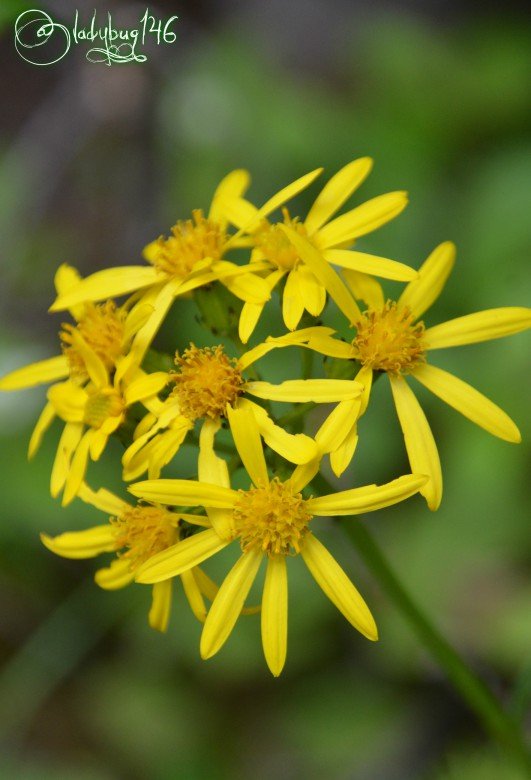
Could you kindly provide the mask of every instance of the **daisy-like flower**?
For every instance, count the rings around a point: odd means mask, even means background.
[[[183,524],[205,525],[205,519],[198,515],[176,513],[160,505],[140,503],[133,506],[106,489],[92,490],[83,482],[78,493],[80,498],[110,516],[107,523],[80,531],[62,533],[54,538],[41,533],[41,540],[48,549],[63,557],[71,559],[89,559],[101,554],[116,552],[117,558],[109,566],[99,569],[95,575],[95,582],[105,590],[117,590],[133,582],[136,570],[153,556],[173,546],[182,538]],[[182,573],[181,580],[185,594],[195,616],[203,623],[206,617],[205,597],[212,601],[219,590],[216,585],[198,566]],[[151,627],[162,632],[167,630],[172,605],[172,586],[171,579],[154,585],[152,589],[152,605],[147,618]]]
[[[131,359],[131,354],[119,359],[112,379],[105,363],[87,344],[80,333],[76,331],[72,333],[73,343],[83,359],[90,381],[84,388],[71,380],[53,385],[48,391],[48,400],[55,414],[66,423],[61,435],[51,475],[51,494],[55,498],[64,487],[62,506],[69,504],[76,495],[85,476],[89,456],[94,462],[99,459],[106,446],[109,437],[123,423],[128,406],[141,401],[147,408],[167,382],[167,375],[164,371],[146,375]]]
[[[406,192],[392,192],[374,198],[340,216],[331,219],[351,195],[370,173],[372,166],[372,159],[365,157],[350,162],[331,178],[316,199],[304,220],[291,217],[287,209],[283,209],[283,223],[270,223],[265,218],[266,214],[241,197],[228,204],[227,212],[232,223],[252,236],[254,248],[251,259],[251,267],[256,261],[260,268],[266,267],[266,282],[271,291],[286,276],[282,302],[283,317],[287,328],[292,331],[297,327],[305,309],[313,316],[319,316],[325,306],[327,286],[283,232],[280,225],[287,225],[310,242],[319,250],[325,262],[394,280],[409,281],[416,277],[416,271],[399,262],[350,249],[358,238],[375,230],[400,214],[407,204]],[[265,302],[246,301],[242,310],[239,325],[239,334],[243,343],[247,343],[261,315]]]
[[[429,475],[430,479],[421,490],[430,508],[436,511],[442,498],[442,474],[436,443],[425,415],[406,379],[410,375],[455,409],[492,434],[509,442],[517,443],[522,440],[518,428],[505,412],[482,394],[459,378],[427,362],[428,353],[433,350],[475,343],[507,336],[528,329],[531,325],[531,309],[523,307],[505,307],[476,312],[427,328],[420,318],[439,296],[455,263],[455,246],[449,241],[436,247],[419,270],[418,278],[409,283],[397,301],[385,300],[381,286],[374,279],[352,271],[343,272],[353,296],[368,303],[368,309],[352,317],[352,300],[348,303],[349,291],[336,274],[336,292],[330,292],[338,305],[349,318],[354,330],[350,357],[359,361],[363,366],[356,378],[365,388],[361,411],[365,410],[368,403],[373,372],[384,372],[388,375],[412,470]],[[348,414],[341,419],[342,410],[336,410],[336,427],[343,425],[346,436],[338,463],[346,467],[356,434],[357,420],[353,419],[347,424]],[[320,262],[318,255],[310,244],[293,231],[289,231],[290,240],[316,264]]]
[[[0,379],[0,391],[18,390],[69,378],[73,385],[82,386],[90,380],[85,363],[85,347],[95,354],[109,372],[113,371],[117,361],[128,353],[134,336],[144,326],[153,309],[147,304],[130,300],[120,307],[111,299],[99,304],[90,302],[77,304],[69,309],[75,324],[63,323],[59,334],[62,350],[61,355],[33,363],[11,372]],[[48,401],[42,412],[31,437],[28,452],[30,459],[37,452],[44,434],[51,424],[56,414],[53,404]],[[72,267],[64,264],[57,269],[54,282],[58,295],[63,295],[81,282],[78,272]]]
[[[201,656],[206,659],[218,652],[231,633],[263,560],[268,563],[262,601],[262,639],[265,657],[271,672],[278,677],[286,659],[288,596],[286,559],[290,556],[300,554],[311,573],[324,592],[354,627],[371,640],[377,640],[376,625],[364,600],[339,565],[311,531],[309,526],[314,516],[353,515],[386,507],[413,495],[425,482],[425,476],[407,475],[381,486],[370,485],[322,497],[304,499],[301,493],[318,471],[318,461],[296,467],[290,478],[282,483],[276,476],[270,480],[258,429],[251,411],[244,409],[229,410],[232,432],[239,455],[251,481],[248,490],[231,489],[226,462],[214,453],[212,442],[218,423],[208,420],[203,427],[203,435],[210,437],[210,446],[203,447],[199,461],[199,481],[173,479],[151,480],[134,484],[128,489],[137,497],[171,506],[204,506],[213,526],[156,555],[138,569],[136,580],[145,583],[162,582],[198,565],[235,540],[241,545],[241,556],[222,584],[207,616],[200,644]]]
[[[221,420],[227,417],[227,407],[249,409],[252,413],[262,437],[271,448],[291,463],[300,464],[313,460],[318,456],[318,448],[314,440],[303,434],[290,434],[274,423],[264,408],[247,397],[252,396],[271,401],[328,403],[350,400],[354,407],[363,387],[352,381],[325,379],[288,380],[278,385],[263,381],[253,381],[245,378],[245,371],[266,352],[261,345],[249,351],[236,360],[227,356],[222,345],[216,347],[198,348],[192,344],[180,355],[176,355],[177,372],[170,373],[168,379],[174,386],[169,398],[141,421],[135,433],[135,440],[123,455],[124,479],[129,480],[137,478],[147,470],[151,479],[158,478],[163,467],[171,461],[197,420]],[[299,334],[299,339],[306,341],[309,337],[307,329]],[[278,342],[273,341],[266,346],[267,351]]]
[[[261,265],[237,265],[223,258],[229,250],[248,245],[248,239],[240,234],[232,235],[228,234],[227,204],[239,199],[248,188],[250,179],[247,170],[234,170],[223,179],[216,190],[207,216],[200,210],[195,210],[189,220],[177,222],[169,238],[161,237],[144,247],[144,257],[150,266],[127,266],[105,269],[90,275],[72,289],[58,296],[49,311],[59,311],[86,301],[96,301],[137,291],[145,291],[142,300],[153,307],[153,313],[138,334],[134,346],[139,364],[161,325],[174,299],[217,280],[245,302],[261,304],[270,298],[270,289],[265,280],[251,272],[261,270]],[[322,170],[318,169],[301,177],[268,201],[259,212],[265,216],[309,185]]]

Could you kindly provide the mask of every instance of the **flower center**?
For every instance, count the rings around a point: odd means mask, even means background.
[[[91,349],[97,354],[109,370],[113,368],[117,359],[122,353],[124,338],[124,325],[127,313],[123,308],[117,307],[114,301],[108,300],[102,304],[84,303],[84,315],[76,325],[63,323],[59,334],[63,351],[68,360],[71,376],[86,376],[86,371],[83,359],[75,347],[72,334],[77,330]]]
[[[119,517],[110,517],[110,522],[114,529],[117,549],[126,548],[126,550],[118,553],[119,557],[129,559],[131,570],[135,569],[149,558],[179,541],[178,519],[175,514],[159,507],[139,505],[135,507],[129,507]]]
[[[223,346],[199,348],[192,344],[182,354],[176,353],[175,362],[179,370],[171,375],[175,383],[172,393],[178,399],[182,415],[192,420],[207,417],[214,419],[224,415],[228,403],[232,405],[243,390],[243,379],[237,360],[228,357],[224,352]]]
[[[117,417],[122,413],[125,407],[124,399],[112,388],[104,388],[103,390],[95,392],[90,395],[85,405],[84,416],[84,423],[98,430],[108,418]]]
[[[207,258],[213,262],[221,258],[226,241],[226,234],[224,229],[216,222],[204,217],[202,210],[198,209],[192,212],[192,219],[177,222],[172,228],[172,234],[169,238],[160,237],[156,242],[156,252],[150,261],[159,270],[166,275],[179,278],[184,278],[191,272],[196,262]]]
[[[294,268],[299,260],[299,256],[296,250],[278,224],[270,224],[265,220],[262,227],[257,233],[255,239],[255,245],[263,254],[265,258],[278,267],[279,269],[290,270]],[[297,231],[299,234],[308,238],[304,225],[300,222],[298,216],[292,219],[287,208],[283,208],[283,223]]]
[[[236,532],[240,539],[242,550],[259,549],[269,555],[293,555],[300,552],[300,544],[308,530],[308,524],[312,518],[300,493],[294,493],[288,483],[282,483],[275,477],[268,485],[252,488],[247,491],[239,490],[239,496],[233,511],[233,520]]]
[[[357,334],[352,343],[357,350],[361,363],[374,369],[394,373],[408,373],[425,360],[425,350],[422,338],[425,330],[423,322],[414,323],[414,317],[407,307],[399,308],[395,302],[388,301],[381,311],[370,309],[364,312],[360,321],[356,324]]]

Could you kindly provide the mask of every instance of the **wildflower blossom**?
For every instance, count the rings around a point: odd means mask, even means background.
[[[80,303],[69,309],[75,323],[63,323],[59,334],[62,350],[61,355],[36,362],[11,372],[0,379],[0,390],[12,391],[69,378],[73,385],[82,386],[90,380],[85,361],[86,349],[103,363],[106,370],[112,372],[118,360],[127,354],[134,336],[144,325],[151,313],[151,307],[147,304],[130,300],[120,307],[111,300],[107,300],[100,304],[90,302]],[[54,420],[56,413],[53,405],[49,400],[41,413],[30,440],[28,454],[30,458],[37,452],[44,434]],[[80,282],[80,276],[73,267],[63,264],[58,269],[55,276],[55,285],[58,295],[65,294]]]
[[[200,646],[202,658],[208,658],[217,653],[231,633],[263,560],[267,561],[266,579],[262,599],[262,639],[265,657],[272,673],[278,677],[284,665],[287,647],[287,557],[300,554],[311,573],[324,592],[354,627],[371,640],[377,640],[376,624],[364,600],[339,565],[308,527],[314,516],[351,515],[375,510],[401,501],[417,492],[427,478],[417,475],[406,475],[382,486],[370,485],[326,496],[304,499],[301,492],[314,477],[319,467],[318,461],[298,466],[287,481],[282,482],[276,477],[270,480],[258,429],[254,417],[248,409],[230,409],[228,413],[237,450],[252,484],[246,491],[231,489],[226,462],[215,454],[212,444],[217,423],[208,419],[203,429],[209,436],[209,446],[204,446],[199,460],[199,481],[164,479],[137,483],[128,488],[135,496],[165,505],[204,506],[213,526],[156,555],[138,569],[136,581],[147,583],[162,582],[201,563],[235,540],[240,544],[242,554],[221,586],[206,619]]]
[[[312,243],[326,262],[395,280],[408,281],[416,277],[416,271],[399,262],[349,249],[358,238],[375,230],[398,215],[407,205],[407,197],[405,192],[393,192],[374,198],[336,218],[331,219],[372,170],[372,159],[365,157],[351,162],[334,175],[319,194],[304,220],[292,217],[287,209],[283,208],[283,223],[270,223],[265,219],[266,215],[243,198],[239,198],[228,204],[227,211],[232,222],[254,239],[251,263],[266,264],[266,281],[270,290],[274,289],[282,279],[286,278],[282,301],[283,318],[287,328],[293,331],[297,326],[305,309],[313,316],[320,316],[326,301],[326,286],[281,229],[285,224]],[[247,344],[266,302],[247,301],[243,306],[239,326],[239,334],[242,341]]]
[[[258,265],[237,265],[224,259],[227,251],[248,245],[245,237],[228,234],[228,221],[225,213],[227,204],[240,197],[249,186],[249,174],[243,170],[234,170],[223,179],[216,190],[207,216],[200,210],[195,210],[190,220],[176,222],[169,238],[160,237],[145,247],[143,256],[151,266],[128,266],[106,269],[93,274],[57,298],[49,311],[58,311],[85,301],[96,301],[141,290],[145,291],[142,301],[153,306],[153,313],[136,338],[134,347],[139,364],[159,329],[171,305],[176,298],[215,281],[219,282],[244,301],[257,304],[265,302],[270,296],[269,287],[263,279],[252,272],[262,268]],[[269,200],[262,208],[261,213],[268,214],[309,184],[320,173],[320,169],[302,177]]]
[[[329,292],[347,316],[351,315],[352,295],[368,304],[367,310],[349,318],[354,331],[349,358],[360,361],[362,368],[356,379],[366,387],[361,413],[368,404],[373,372],[384,372],[388,375],[412,470],[426,474],[431,477],[421,491],[432,510],[438,509],[442,495],[442,475],[437,447],[427,419],[405,377],[410,375],[455,409],[492,434],[509,442],[518,443],[521,439],[518,428],[505,412],[478,391],[457,377],[427,362],[428,354],[434,350],[486,341],[520,332],[531,326],[531,309],[520,307],[503,307],[473,313],[427,328],[420,318],[439,296],[455,262],[455,247],[450,241],[437,246],[419,270],[418,278],[409,283],[397,301],[386,301],[381,286],[374,280],[352,271],[344,272],[351,293],[336,274],[335,288]],[[352,419],[345,429],[344,450],[339,459],[344,468],[356,436],[357,419]],[[319,263],[318,255],[309,243],[290,230],[289,235],[301,253],[311,258],[310,262]],[[342,411],[336,411],[338,421]]]
[[[268,400],[292,402],[336,402],[347,399],[356,399],[362,391],[362,386],[352,381],[325,379],[289,380],[277,385],[262,381],[245,380],[244,373],[263,354],[260,346],[236,359],[229,359],[222,345],[212,348],[198,348],[192,344],[180,355],[175,356],[178,371],[168,376],[174,386],[168,399],[141,421],[135,433],[135,440],[123,455],[124,478],[128,480],[136,478],[147,470],[150,478],[157,478],[163,466],[170,462],[198,419],[218,421],[226,417],[227,406],[250,409],[262,437],[273,450],[292,463],[301,464],[317,458],[317,444],[305,434],[290,434],[274,423],[265,409],[249,399],[251,395]],[[308,338],[305,331],[300,338]]]
[[[109,522],[85,530],[68,532],[52,537],[41,533],[41,540],[48,549],[63,557],[73,559],[89,559],[104,553],[116,553],[117,558],[108,566],[97,570],[94,581],[103,589],[114,590],[122,588],[133,582],[136,570],[153,556],[172,546],[182,538],[183,522],[202,526],[206,521],[200,516],[170,511],[165,507],[155,504],[142,504],[132,505],[105,489],[94,491],[83,482],[79,490],[79,497],[110,516]],[[183,573],[180,577],[186,597],[195,616],[204,623],[206,616],[205,595],[211,602],[217,593],[218,587],[198,566]],[[152,603],[148,618],[151,627],[162,632],[167,631],[172,601],[172,582],[168,580],[152,586]]]

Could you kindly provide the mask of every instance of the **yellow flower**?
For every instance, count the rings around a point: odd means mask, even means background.
[[[134,350],[139,364],[161,325],[174,299],[217,280],[243,301],[260,305],[270,298],[270,291],[266,282],[251,271],[260,271],[262,266],[258,264],[240,266],[223,259],[228,250],[248,245],[248,238],[228,234],[227,204],[241,197],[249,185],[249,174],[244,170],[235,170],[226,176],[216,188],[207,218],[200,210],[195,210],[190,220],[177,222],[169,238],[160,237],[145,247],[144,256],[150,266],[126,266],[107,269],[92,274],[70,290],[58,296],[49,311],[59,311],[86,301],[95,301],[144,290],[142,300],[153,307],[153,313],[135,338]],[[321,171],[317,170],[302,177],[287,188],[281,196],[276,196],[263,206],[264,213],[269,213],[309,184]]]
[[[421,407],[405,378],[409,374],[455,409],[492,434],[509,442],[518,443],[521,437],[517,427],[507,414],[482,394],[457,377],[427,362],[427,354],[433,350],[491,340],[523,331],[531,326],[531,309],[520,307],[495,308],[467,315],[427,328],[420,318],[439,296],[455,262],[455,247],[450,241],[435,248],[419,270],[418,278],[409,283],[397,301],[385,301],[381,286],[373,279],[353,271],[343,271],[351,292],[336,274],[331,295],[356,330],[348,357],[359,360],[363,366],[356,378],[365,388],[361,414],[368,404],[373,372],[384,372],[388,375],[412,470],[429,475],[430,479],[421,490],[431,510],[437,510],[442,496],[442,476],[438,452],[429,424]],[[343,426],[346,436],[336,463],[339,470],[346,467],[352,455],[357,437],[355,419],[340,418],[342,412],[336,411],[335,428]],[[316,252],[307,241],[290,231],[290,239],[314,262],[319,262]],[[362,314],[351,295],[368,303],[369,308]],[[314,340],[314,347],[325,354],[329,353]],[[339,350],[344,354],[350,347],[343,343]]]
[[[111,299],[99,305],[91,302],[77,304],[69,310],[76,324],[64,323],[59,334],[62,350],[61,355],[33,363],[11,372],[0,379],[0,391],[12,391],[68,378],[76,385],[84,385],[90,380],[84,360],[85,347],[89,348],[105,366],[106,370],[112,371],[118,360],[128,352],[133,338],[146,322],[153,309],[147,304],[130,300],[119,308]],[[55,414],[54,406],[48,401],[42,412],[31,437],[28,452],[30,459],[37,452],[44,434],[53,421]],[[73,268],[63,263],[58,269],[55,276],[55,287],[60,296],[80,283],[79,273]]]
[[[174,387],[169,397],[141,421],[135,432],[135,440],[123,455],[124,479],[129,480],[137,478],[147,470],[151,479],[160,477],[161,468],[171,461],[197,420],[215,420],[219,425],[222,419],[227,417],[227,408],[245,408],[251,411],[263,439],[273,450],[292,463],[301,464],[317,458],[318,449],[314,440],[303,434],[289,434],[273,422],[264,408],[249,399],[248,395],[272,401],[330,403],[348,399],[354,407],[363,387],[352,381],[325,379],[289,380],[277,385],[262,381],[245,380],[244,373],[265,351],[261,345],[243,355],[237,360],[229,358],[221,345],[214,348],[198,348],[191,344],[176,360],[179,371],[168,376]],[[200,438],[200,452],[203,445],[203,434]],[[300,337],[307,339],[307,330]],[[229,413],[228,420],[230,426],[232,417]]]
[[[407,204],[407,197],[405,192],[392,192],[374,198],[334,219],[330,220],[368,175],[372,167],[372,159],[365,157],[350,162],[331,178],[316,199],[304,221],[291,217],[287,209],[283,209],[283,222],[270,224],[266,219],[263,209],[258,210],[243,198],[236,199],[226,208],[231,221],[253,237],[254,248],[251,263],[266,264],[267,274],[265,279],[271,291],[286,276],[282,302],[283,317],[287,328],[293,330],[297,327],[305,309],[313,316],[319,316],[325,306],[327,285],[315,269],[297,249],[285,234],[283,227],[287,225],[299,235],[305,237],[320,253],[325,265],[329,263],[394,280],[409,281],[416,277],[416,271],[399,262],[349,249],[358,238],[375,230],[400,214]],[[245,343],[249,340],[266,302],[247,301],[243,306],[239,326],[240,339]]]
[[[63,533],[53,538],[41,533],[41,540],[48,549],[61,556],[72,559],[88,559],[104,553],[116,552],[118,558],[107,567],[98,570],[95,575],[95,582],[104,589],[111,590],[122,588],[133,582],[136,570],[153,556],[169,548],[181,539],[183,521],[196,525],[205,525],[206,519],[200,516],[172,512],[157,504],[138,504],[134,506],[124,501],[105,489],[94,492],[83,482],[79,491],[79,497],[110,516],[108,523],[80,531]],[[198,566],[183,573],[181,579],[186,597],[195,616],[203,623],[206,617],[205,596],[212,601],[217,593],[218,587]],[[152,604],[148,618],[151,627],[162,632],[167,631],[172,601],[172,584],[169,580],[154,585],[152,589]]]
[[[148,409],[150,401],[167,384],[167,375],[164,371],[147,375],[134,364],[130,354],[119,360],[112,379],[103,360],[88,346],[79,333],[75,333],[74,343],[83,360],[90,379],[89,384],[83,387],[71,380],[53,385],[48,391],[48,400],[54,413],[66,423],[60,439],[51,475],[51,494],[55,498],[64,487],[62,504],[67,506],[77,494],[85,475],[89,456],[94,461],[99,459],[106,446],[109,437],[124,421],[127,408],[137,402],[142,402]]]
[[[202,658],[208,658],[217,653],[231,633],[264,558],[268,562],[262,601],[262,639],[265,657],[271,672],[278,677],[284,665],[287,646],[287,581],[286,558],[300,553],[307,567],[324,592],[354,627],[371,640],[377,640],[376,625],[364,600],[338,564],[308,528],[313,516],[351,515],[371,511],[394,504],[416,493],[427,479],[421,475],[407,475],[381,486],[370,485],[322,497],[303,499],[301,492],[318,472],[319,460],[298,466],[287,481],[270,480],[257,425],[249,409],[241,408],[230,411],[232,433],[239,455],[251,481],[249,490],[235,490],[231,488],[226,462],[214,453],[212,435],[217,423],[207,419],[202,430],[210,433],[210,445],[204,447],[198,464],[199,481],[172,479],[152,480],[134,484],[128,489],[136,496],[165,505],[204,506],[213,526],[156,555],[138,569],[136,580],[145,583],[161,582],[191,569],[237,539],[242,549],[241,556],[221,586],[206,619],[200,646]]]

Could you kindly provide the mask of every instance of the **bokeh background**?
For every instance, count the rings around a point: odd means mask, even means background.
[[[61,317],[47,315],[57,265],[68,261],[86,274],[104,266],[137,263],[142,246],[197,206],[207,207],[216,182],[233,167],[249,167],[253,176],[251,196],[259,203],[290,180],[321,164],[329,175],[356,156],[373,155],[376,169],[351,204],[391,189],[409,189],[411,204],[401,218],[359,243],[361,248],[418,266],[437,242],[451,238],[458,244],[458,262],[444,294],[427,317],[429,323],[483,308],[525,304],[530,284],[526,183],[531,173],[528,77],[531,55],[523,10],[517,5],[399,2],[200,0],[149,6],[159,16],[179,15],[176,44],[150,48],[147,63],[111,67],[88,63],[80,46],[55,66],[40,68],[24,63],[13,48],[13,22],[23,3],[1,4],[0,155],[1,315],[0,372],[55,354]],[[295,563],[290,581],[290,643],[287,667],[279,681],[270,677],[261,654],[258,617],[242,620],[222,653],[205,664],[198,659],[199,629],[178,592],[168,636],[157,635],[146,624],[149,590],[138,585],[116,593],[101,592],[92,582],[94,562],[71,562],[51,556],[37,536],[100,523],[101,514],[80,502],[63,511],[48,495],[48,480],[59,428],[51,429],[37,458],[28,466],[25,453],[31,428],[43,403],[43,388],[0,396],[1,521],[0,528],[0,777],[105,780],[117,778],[325,778],[361,780],[502,780],[519,777],[483,733],[335,525],[327,530],[326,542],[360,587],[377,617],[382,641],[373,646],[354,632]],[[525,334],[438,354],[435,363],[451,369],[499,403],[521,426],[525,443],[516,447],[495,439],[418,389],[439,443],[445,476],[445,496],[440,511],[432,515],[418,498],[368,517],[367,522],[410,591],[512,711],[523,719],[531,683],[528,555],[529,375],[526,371]],[[359,451],[342,485],[388,480],[408,469],[387,385],[381,381],[362,427]],[[203,335],[188,303],[173,314],[162,341],[173,349]],[[133,27],[145,8],[141,3],[76,2],[82,18],[111,10],[117,23]],[[91,473],[92,483],[119,487],[117,443]],[[74,3],[45,3],[53,17],[71,25]],[[318,189],[299,200],[304,209]],[[223,560],[212,568],[221,575],[227,568]],[[272,314],[263,329],[279,327]],[[184,474],[192,461],[184,451]]]

